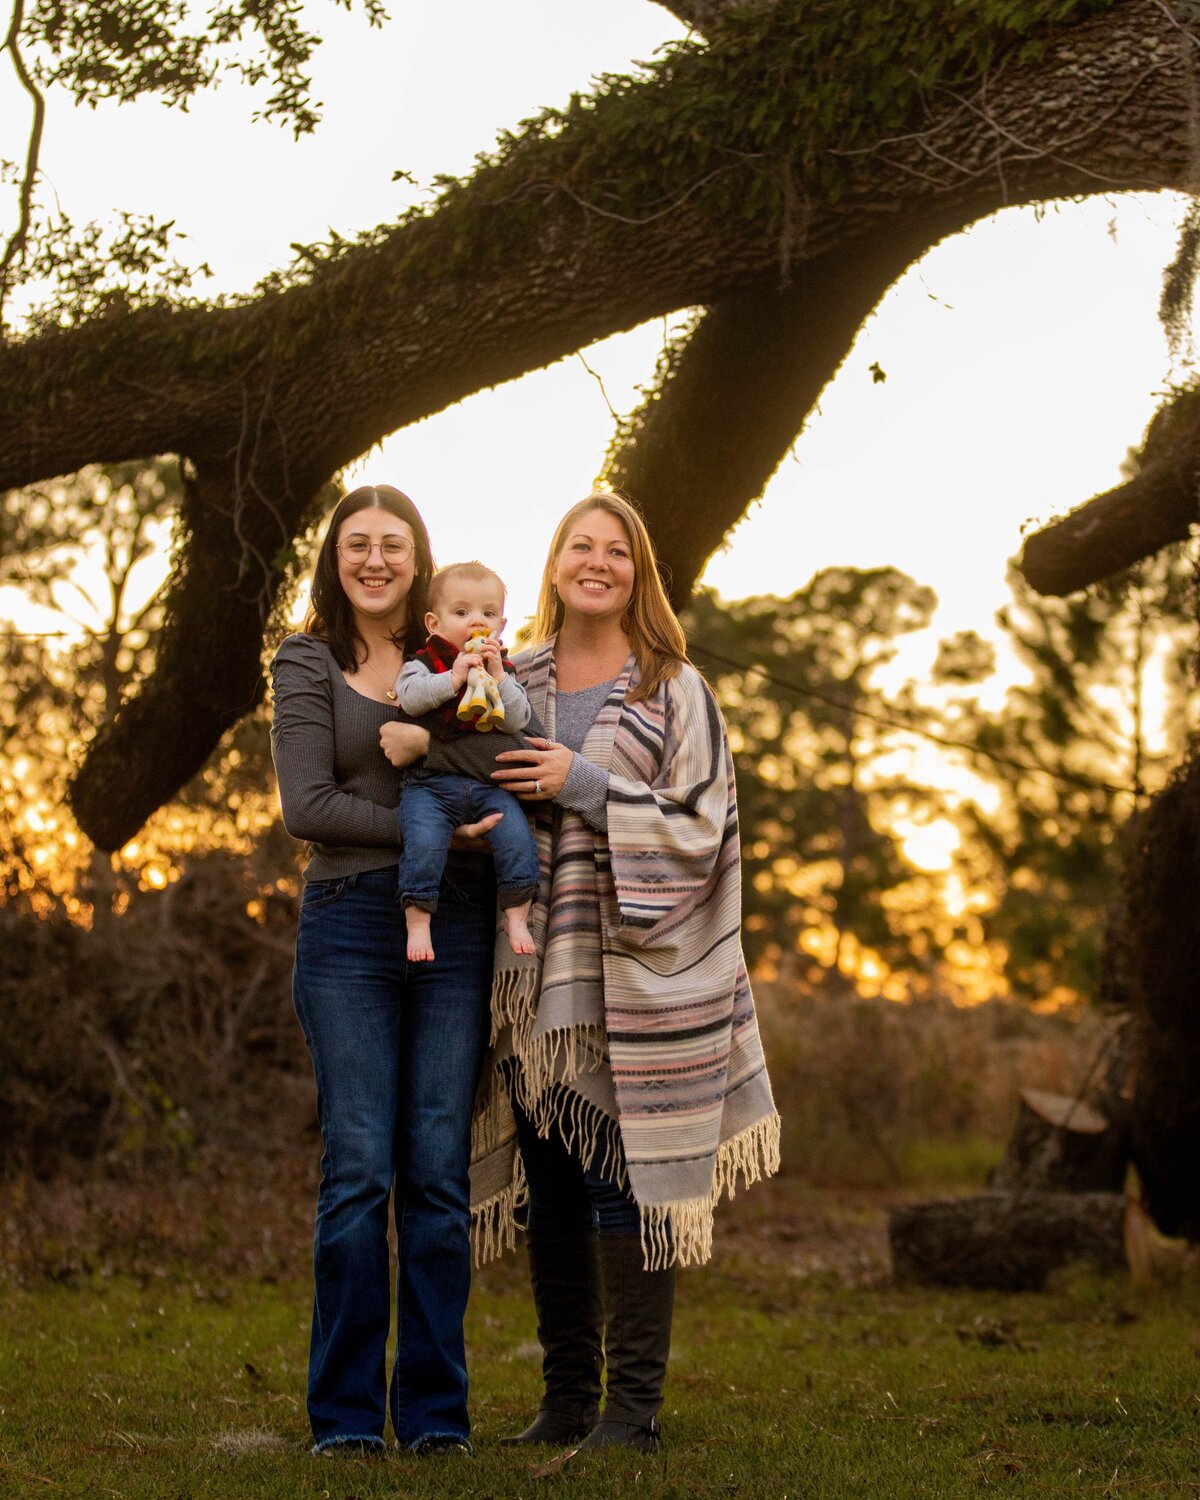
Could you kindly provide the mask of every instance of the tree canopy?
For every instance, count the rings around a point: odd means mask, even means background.
[[[1161,0],[786,0],[748,5],[682,0],[668,6],[696,30],[634,76],[611,76],[503,138],[467,179],[444,181],[435,204],[350,241],[307,247],[291,273],[219,305],[201,304],[171,272],[160,225],[133,224],[111,278],[67,277],[67,297],[0,344],[0,490],[83,469],[174,454],[183,468],[177,551],[154,668],[98,731],[70,792],[78,822],[100,847],[118,847],[205,762],[221,734],[261,697],[261,636],[299,535],[328,477],[385,435],[485,386],[522,375],[603,336],[684,308],[699,309],[685,336],[667,350],[643,408],[615,435],[609,477],[640,500],[682,602],[709,554],[762,489],[890,282],[937,241],[1003,206],[1103,191],[1189,187],[1195,180],[1198,20],[1191,6]],[[184,100],[223,63],[274,79],[270,109],[303,131],[315,122],[303,71],[311,48],[292,0],[212,9],[203,28],[185,33],[183,10],[163,0],[128,5],[15,3],[5,44],[35,106],[21,192],[26,210],[35,186],[41,87],[54,80],[83,98],[154,91]],[[1079,571],[1109,572],[1167,540],[1162,522],[1092,526],[1068,538]],[[80,268],[100,247],[83,240],[38,251],[25,215],[5,250],[0,291],[42,254]],[[1137,514],[1158,516],[1174,481],[1145,479]],[[257,31],[259,52],[228,53],[237,37]],[[153,292],[144,272],[158,256],[167,273]],[[1179,408],[1180,444],[1191,431],[1190,409]]]

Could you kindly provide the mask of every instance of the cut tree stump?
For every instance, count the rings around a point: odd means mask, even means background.
[[[991,1177],[990,1186],[997,1191],[1039,1190],[1073,1192],[1119,1192],[1123,1189],[1130,1150],[1129,1132],[1123,1122],[1113,1121],[1087,1103],[1068,1096],[1028,1089],[1021,1092],[1019,1112],[1005,1155]]]
[[[889,1237],[895,1282],[1008,1290],[1041,1290],[1052,1271],[1083,1258],[1106,1270],[1125,1268],[1124,1231],[1126,1200],[1122,1193],[1034,1192],[995,1192],[955,1199],[936,1200],[893,1209],[889,1215]]]

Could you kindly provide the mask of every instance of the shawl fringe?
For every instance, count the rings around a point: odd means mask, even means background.
[[[664,1204],[640,1206],[641,1243],[645,1270],[705,1264],[712,1254],[714,1207],[722,1197],[735,1198],[739,1180],[745,1188],[777,1172],[780,1164],[781,1119],[777,1113],[755,1123],[720,1147],[710,1196]],[[564,1108],[547,1116],[547,1124],[558,1130],[567,1146],[586,1165],[590,1165],[598,1149],[603,1151],[598,1171],[625,1187],[625,1168],[617,1136],[606,1114],[577,1095],[559,1095]],[[519,1154],[513,1181],[505,1189],[472,1209],[471,1243],[474,1264],[477,1268],[516,1248],[516,1210],[526,1200],[527,1190]]]
[[[737,1179],[741,1175],[743,1189],[779,1172],[781,1161],[781,1116],[776,1112],[759,1120],[720,1146],[718,1151],[713,1183],[712,1200],[714,1204],[724,1195],[731,1200],[736,1197]]]
[[[735,1197],[739,1174],[745,1188],[778,1171],[780,1163],[781,1119],[776,1113],[759,1120],[719,1147],[711,1195],[670,1203],[640,1206],[641,1234],[644,1267],[647,1271],[664,1269],[672,1265],[684,1266],[705,1264],[712,1256],[713,1209],[722,1196]]]
[[[490,1044],[494,1046],[504,1025],[517,1025],[521,1019],[535,1010],[540,970],[535,962],[514,963],[506,941],[498,939],[498,950],[490,998],[491,1031]],[[510,962],[505,962],[500,953],[501,942]]]
[[[535,1037],[529,1035],[535,1018],[529,1017],[523,1025],[514,1025],[512,1037],[513,1053],[519,1065],[515,1079],[518,1103],[540,1128],[548,1100],[558,1084],[569,1083],[586,1073],[599,1071],[604,1065],[604,1031],[601,1026],[591,1025],[556,1029]]]
[[[513,1180],[502,1190],[484,1202],[472,1205],[470,1236],[473,1265],[477,1268],[499,1258],[506,1251],[514,1250],[516,1245],[516,1210],[525,1200],[527,1193],[523,1170],[518,1156]]]
[[[550,1107],[556,1084],[569,1083],[586,1073],[596,1072],[605,1066],[606,1038],[603,1026],[591,1025],[556,1028],[535,1036],[539,966],[531,962],[517,967],[496,968],[491,993],[491,1046],[495,1044],[505,1027],[510,1028],[512,1058],[505,1067],[517,1101],[544,1136],[558,1114]],[[582,1116],[590,1112],[585,1102],[572,1095],[567,1106],[581,1117],[561,1132],[570,1151],[574,1141],[588,1141],[582,1161],[590,1165],[599,1124],[584,1122]],[[603,1112],[596,1111],[599,1120],[604,1120]]]
[[[618,1123],[593,1102],[570,1090],[551,1085],[538,1099],[534,1111],[528,1108],[522,1097],[519,1101],[543,1137],[556,1133],[567,1151],[585,1170],[594,1168],[599,1175],[623,1191],[628,1191],[628,1178]]]

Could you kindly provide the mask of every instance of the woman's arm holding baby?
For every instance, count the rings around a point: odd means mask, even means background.
[[[380,742],[384,755],[393,766],[402,769],[408,767],[427,753],[429,742],[429,731],[419,725],[398,721],[390,721],[383,724],[380,731]]]

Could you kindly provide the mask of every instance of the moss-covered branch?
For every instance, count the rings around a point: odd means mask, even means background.
[[[1154,0],[897,0],[779,0],[773,7],[728,11],[709,39],[680,45],[639,78],[615,78],[504,140],[468,181],[448,183],[435,210],[320,254],[304,283],[272,286],[238,307],[113,307],[105,318],[0,347],[0,487],[9,488],[94,463],[172,451],[197,471],[196,505],[214,507],[212,529],[193,528],[172,593],[173,618],[197,623],[220,607],[230,642],[212,672],[198,657],[212,645],[205,633],[179,628],[154,675],[93,747],[73,795],[81,824],[102,843],[122,842],[252,699],[251,668],[279,575],[271,548],[290,534],[323,479],[384,436],[480,389],[546,364],[596,339],[686,306],[723,307],[696,342],[694,383],[681,360],[673,392],[617,470],[640,494],[680,586],[764,481],[886,283],[938,236],[1002,205],[1095,190],[1178,186],[1189,177],[1196,50],[1167,4]],[[679,504],[668,455],[685,444],[683,414],[711,408],[714,369],[752,366],[753,342],[738,347],[734,318],[740,305],[771,356],[740,399],[748,437],[744,454],[694,431],[688,534],[669,529]],[[150,729],[199,703],[186,755],[172,753]],[[699,481],[707,466],[722,476],[710,497]]]
[[[389,432],[484,387],[547,363],[590,341],[685,305],[709,304],[740,288],[929,211],[930,204],[952,199],[961,221],[1006,203],[1095,189],[1175,185],[1188,157],[1188,82],[1178,30],[1155,0],[1126,0],[1096,19],[1099,1],[962,6],[951,0],[855,6],[782,0],[772,11],[731,14],[712,47],[688,43],[639,80],[609,79],[598,99],[580,99],[505,142],[469,181],[448,186],[435,212],[373,235],[323,262],[307,284],[268,292],[238,308],[146,307],[0,349],[0,488],[154,451],[220,457],[245,418],[268,402],[286,448],[331,471]]]

